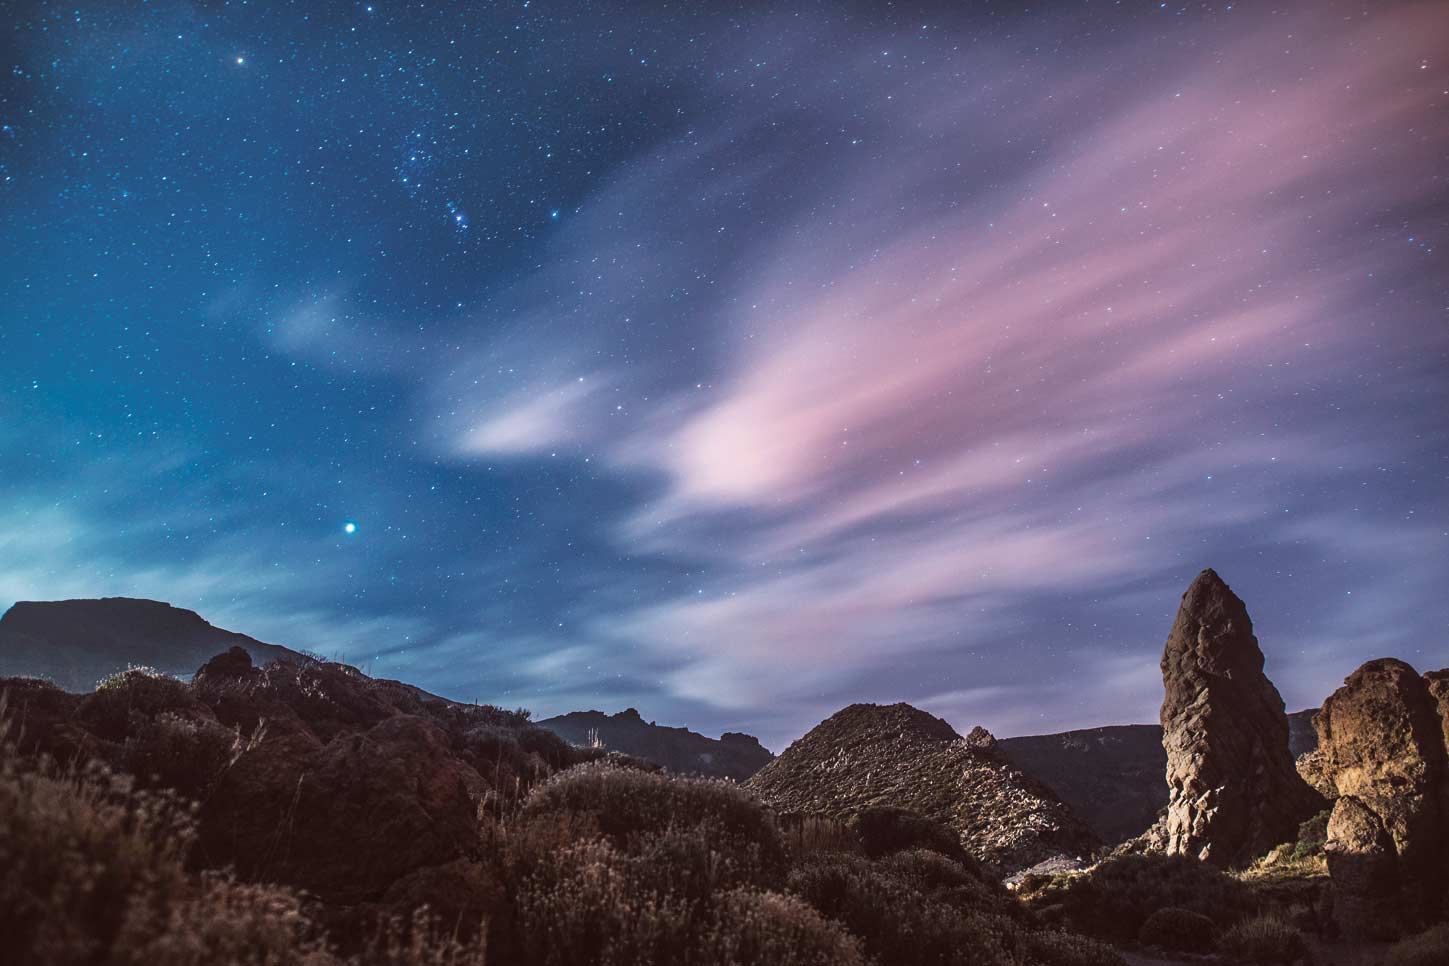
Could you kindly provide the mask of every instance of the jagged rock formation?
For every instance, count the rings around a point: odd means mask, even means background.
[[[983,730],[970,745],[945,721],[904,703],[891,705],[854,704],[833,715],[796,742],[746,783],[781,812],[849,815],[873,806],[902,806],[955,830],[967,852],[1007,873],[1063,856],[1077,858],[1091,854],[1101,842],[1046,786],[1022,773],[990,745]]]
[[[594,710],[571,713],[535,722],[576,745],[602,747],[656,763],[678,774],[746,780],[770,762],[774,756],[751,735],[728,731],[716,740],[681,727],[667,727],[644,721],[637,710],[630,708],[613,716]]]
[[[1168,638],[1161,663],[1166,694],[1161,712],[1169,800],[1164,830],[1169,853],[1194,856],[1222,867],[1242,864],[1295,837],[1299,823],[1325,807],[1321,797],[1297,774],[1289,748],[1289,727],[1280,695],[1263,672],[1264,660],[1244,604],[1213,570],[1204,570],[1187,590]]]
[[[300,653],[213,626],[194,612],[152,600],[132,598],[105,598],[15,603],[0,619],[0,675],[40,677],[51,681],[64,690],[76,692],[90,691],[104,678],[133,666],[148,666],[174,676],[189,675],[207,659],[234,646],[242,647],[259,663],[280,659],[304,661]]]
[[[1449,874],[1449,765],[1446,761],[1446,722],[1449,710],[1449,671],[1431,672],[1423,677],[1402,660],[1382,659],[1365,663],[1326,701],[1316,720],[1321,768],[1338,795],[1329,824],[1327,850],[1334,895],[1334,916],[1345,933],[1365,937],[1390,936],[1440,916]]]

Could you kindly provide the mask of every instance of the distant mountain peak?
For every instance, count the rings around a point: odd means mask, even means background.
[[[47,678],[67,691],[80,692],[92,690],[100,680],[133,666],[148,666],[176,676],[189,677],[207,659],[234,646],[243,647],[259,664],[278,659],[304,661],[308,659],[298,652],[217,627],[193,611],[160,600],[126,597],[108,597],[44,601],[19,601],[0,617],[0,674]]]
[[[668,727],[645,721],[637,709],[631,707],[612,715],[596,710],[574,712],[536,722],[576,745],[595,744],[661,765],[678,774],[695,774],[743,781],[773,760],[773,755],[752,736],[729,731],[716,740],[681,727]]]

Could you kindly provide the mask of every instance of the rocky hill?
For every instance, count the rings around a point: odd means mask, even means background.
[[[41,677],[70,692],[90,691],[104,678],[133,666],[147,666],[174,676],[188,676],[212,656],[235,646],[243,648],[258,663],[279,659],[307,661],[299,652],[214,626],[194,612],[154,600],[131,598],[105,598],[15,603],[0,619],[0,675]]]
[[[661,765],[678,774],[746,780],[770,762],[775,757],[752,736],[733,732],[724,733],[720,739],[713,739],[681,727],[670,727],[644,721],[636,709],[630,708],[612,716],[596,710],[575,712],[535,722],[574,744],[614,750]]]
[[[1164,778],[1167,758],[1162,745],[1162,728],[1157,724],[1107,726],[1046,735],[999,739],[997,748],[1025,773],[1045,783],[1106,842],[1117,843],[1140,834],[1152,824],[1168,801],[1168,789]],[[1296,757],[1312,750],[1317,743],[1312,720],[1318,709],[1307,709],[1288,715],[1291,753]]]
[[[970,853],[1006,872],[1018,871],[1052,859],[1086,857],[1101,844],[1097,836],[1047,786],[1021,772],[995,746],[995,741],[981,728],[965,740],[947,722],[904,703],[891,705],[856,704],[836,713],[794,743],[746,784],[781,812],[847,815],[872,806],[904,807],[951,827]]]

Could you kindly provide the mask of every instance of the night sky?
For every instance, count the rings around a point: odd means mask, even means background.
[[[1424,669],[1449,664],[1449,10],[1445,2],[971,3],[341,3],[19,2],[0,23],[0,604],[22,599],[133,595],[169,600],[231,628],[448,694],[552,713],[633,706],[662,723],[754,732],[776,749],[846,702],[902,700],[1002,735],[1155,719],[1162,692],[1157,662],[1182,590],[1210,565],[1245,599],[1289,710],[1316,704],[1362,660],[1394,654]]]

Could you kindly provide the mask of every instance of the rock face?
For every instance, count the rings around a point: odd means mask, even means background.
[[[680,727],[667,727],[644,721],[637,710],[631,708],[613,715],[597,711],[575,712],[538,721],[538,725],[577,745],[590,745],[616,751],[656,763],[678,774],[722,778],[743,782],[773,760],[774,756],[752,736],[729,731],[716,740]]]
[[[1382,659],[1365,663],[1326,701],[1315,722],[1319,738],[1319,765],[1338,795],[1329,825],[1327,852],[1334,893],[1335,917],[1346,934],[1369,937],[1389,936],[1438,917],[1445,896],[1449,841],[1444,824],[1449,818],[1449,766],[1446,762],[1445,723],[1449,710],[1449,672],[1440,671],[1421,676],[1402,660]]]
[[[0,675],[44,677],[68,692],[92,691],[100,680],[133,666],[148,666],[173,676],[188,676],[207,659],[234,646],[243,648],[258,663],[279,659],[304,662],[303,654],[213,626],[194,612],[159,601],[134,598],[103,598],[38,602],[18,601],[0,619]]]
[[[1015,872],[1062,856],[1076,858],[1090,855],[1101,842],[1045,785],[1025,775],[995,748],[996,743],[983,728],[968,743],[945,721],[906,704],[882,705],[856,704],[838,712],[802,737],[746,783],[768,803],[786,813],[821,813],[847,817],[878,806],[905,808],[951,828],[969,853],[1005,872]]]
[[[1326,806],[1321,797],[1299,777],[1289,750],[1289,726],[1281,697],[1263,672],[1264,660],[1244,604],[1214,571],[1204,570],[1187,590],[1167,641],[1161,663],[1166,694],[1160,715],[1167,761],[1168,808],[1164,828],[1169,853],[1193,856],[1225,868],[1242,864],[1295,837],[1299,824]]]

